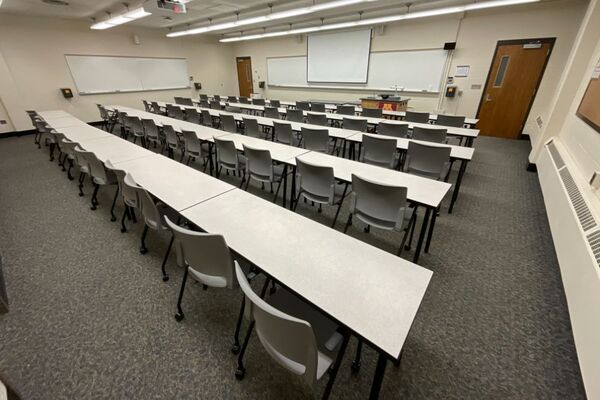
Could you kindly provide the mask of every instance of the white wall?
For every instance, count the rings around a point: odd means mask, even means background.
[[[453,76],[455,65],[471,65],[470,76],[466,78],[457,78],[456,83],[463,92],[462,96],[444,101],[442,107],[447,112],[475,117],[497,41],[501,40],[552,37],[558,38],[524,132],[535,136],[538,132],[533,123],[537,115],[544,115],[549,106],[552,95],[555,90],[587,5],[587,0],[563,0],[558,1],[470,12],[462,16],[456,15],[395,23],[387,25],[383,36],[374,34],[371,51],[399,50],[439,48],[446,42],[457,41],[450,70]],[[255,91],[259,92],[258,82],[267,78],[266,57],[306,55],[306,38],[299,42],[297,36],[270,39],[233,43],[235,56],[252,56]],[[346,90],[305,90],[278,88],[267,88],[262,92],[265,97],[287,100],[299,100],[312,98],[354,100],[370,92]],[[432,111],[438,108],[438,96],[413,93],[405,93],[411,99],[409,106],[417,110]],[[472,84],[480,84],[483,89],[471,89]]]
[[[198,92],[193,89],[79,96],[65,60],[64,54],[83,54],[187,58],[189,72],[194,80],[203,84],[203,91],[219,93],[238,91],[232,47],[220,45],[215,39],[205,37],[183,38],[165,38],[165,31],[123,26],[104,31],[91,31],[87,22],[56,19],[38,18],[6,14],[0,14],[0,99],[7,111],[13,127],[17,131],[31,129],[31,123],[24,110],[31,109],[42,110],[63,109],[86,121],[96,121],[100,119],[95,104],[121,104],[129,106],[142,107],[141,99],[172,100],[174,96],[197,96]],[[62,86],[74,89],[75,97],[69,100],[64,99],[59,90]],[[135,45],[132,37],[134,33],[140,37],[141,45]]]

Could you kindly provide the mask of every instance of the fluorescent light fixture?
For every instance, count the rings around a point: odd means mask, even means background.
[[[292,17],[309,14],[325,10],[366,2],[372,2],[378,0],[338,0],[325,3],[273,13],[262,16],[254,17],[231,22],[229,22],[190,29],[183,31],[172,32],[167,34],[168,37],[175,37],[198,34],[214,31],[230,29],[253,24],[272,21]]]
[[[115,26],[127,23],[132,21],[138,19],[151,15],[151,13],[145,11],[143,7],[138,8],[100,22],[96,23],[91,26],[91,29],[97,30],[101,30],[111,28]]]
[[[443,15],[459,13],[473,10],[496,7],[537,2],[541,0],[496,0],[487,2],[471,3],[466,5],[423,11],[391,16],[367,19],[356,21],[303,28],[293,29],[290,30],[224,38],[219,42],[233,42],[266,38],[315,32],[356,27],[367,25],[374,25],[403,20],[422,18]],[[324,6],[324,3],[319,6]]]

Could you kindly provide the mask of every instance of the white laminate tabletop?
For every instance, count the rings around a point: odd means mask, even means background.
[[[46,110],[48,111],[44,111],[38,112],[38,116],[39,114],[43,119],[55,117],[53,118],[62,117],[73,117],[71,114],[63,110]]]
[[[97,139],[86,139],[79,141],[80,146],[87,151],[93,152],[103,163],[109,160],[114,164],[145,157],[149,157],[157,154],[133,143],[113,135]]]
[[[185,210],[182,215],[209,233],[223,234],[228,246],[292,290],[394,358],[398,357],[422,300],[432,275],[431,271],[377,248],[241,190],[235,189],[218,197]]]
[[[236,188],[225,182],[203,173],[162,155],[155,154],[150,156],[119,163],[119,167],[131,174],[136,182],[173,209],[180,211]]]
[[[76,142],[80,142],[84,140],[97,139],[111,137],[115,137],[115,135],[87,124],[79,125],[68,126],[60,128],[56,128],[56,132],[62,133],[70,140]]]
[[[61,128],[75,126],[88,125],[88,124],[74,117],[70,116],[62,116],[60,117],[48,117],[44,118],[44,119],[48,125],[55,129],[59,129]]]
[[[239,151],[243,150],[243,145],[259,149],[265,149],[270,151],[271,157],[274,161],[285,162],[293,159],[296,157],[309,152],[309,150],[293,146],[291,146],[262,139],[238,134],[230,134],[225,136],[221,136],[220,139],[227,140],[232,140]]]
[[[395,139],[397,142],[397,148],[403,150],[407,150],[410,142],[416,142],[431,146],[442,147],[450,147],[451,149],[450,157],[452,158],[470,161],[472,159],[475,149],[471,147],[460,146],[428,142],[404,138],[399,138],[391,136],[376,134],[369,134],[359,133],[348,138],[350,142],[362,143],[363,136],[371,136],[377,138],[382,138]]]
[[[449,183],[434,180],[398,171],[343,158],[317,152],[310,152],[298,157],[299,159],[313,164],[333,167],[335,177],[346,182],[351,182],[351,176],[354,174],[363,178],[383,184],[394,186],[403,186],[407,187],[407,197],[408,199],[429,207],[438,207],[443,199],[452,187]]]

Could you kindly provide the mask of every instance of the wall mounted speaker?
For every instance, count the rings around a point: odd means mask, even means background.
[[[138,35],[136,34],[133,35],[133,40],[134,44],[139,45],[141,44],[140,39]]]

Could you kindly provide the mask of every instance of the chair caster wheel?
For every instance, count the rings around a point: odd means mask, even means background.
[[[405,248],[405,250],[409,250],[412,248],[410,246],[406,245]]]
[[[361,366],[360,362],[356,363],[358,362],[353,361],[351,365],[351,368],[352,372],[356,373],[360,371]]]
[[[146,254],[148,250],[147,248],[140,248],[140,253],[142,254]]]
[[[79,196],[82,197],[85,195],[83,193],[79,193]]]
[[[232,354],[236,355],[239,354],[240,350],[240,346],[237,344],[233,346],[231,350]]]
[[[365,233],[369,233],[370,231],[370,227],[366,227],[363,229]]]
[[[92,206],[89,208],[93,211],[94,211],[98,208],[96,206]]]
[[[126,233],[127,231],[127,229],[126,228],[122,228],[120,229],[121,233]]]
[[[272,286],[269,291],[269,292],[271,295],[275,294],[277,290],[276,287],[274,287]]]
[[[175,316],[175,320],[178,322],[182,321],[184,318],[184,314],[180,313],[177,313]]]
[[[238,368],[235,373],[235,376],[237,380],[242,380],[244,378],[245,374],[245,369],[240,369]]]
[[[169,279],[169,277],[167,276],[163,276],[162,278],[163,282],[167,282]]]
[[[111,217],[110,221],[111,219],[111,222],[115,222],[116,221],[116,217]]]

